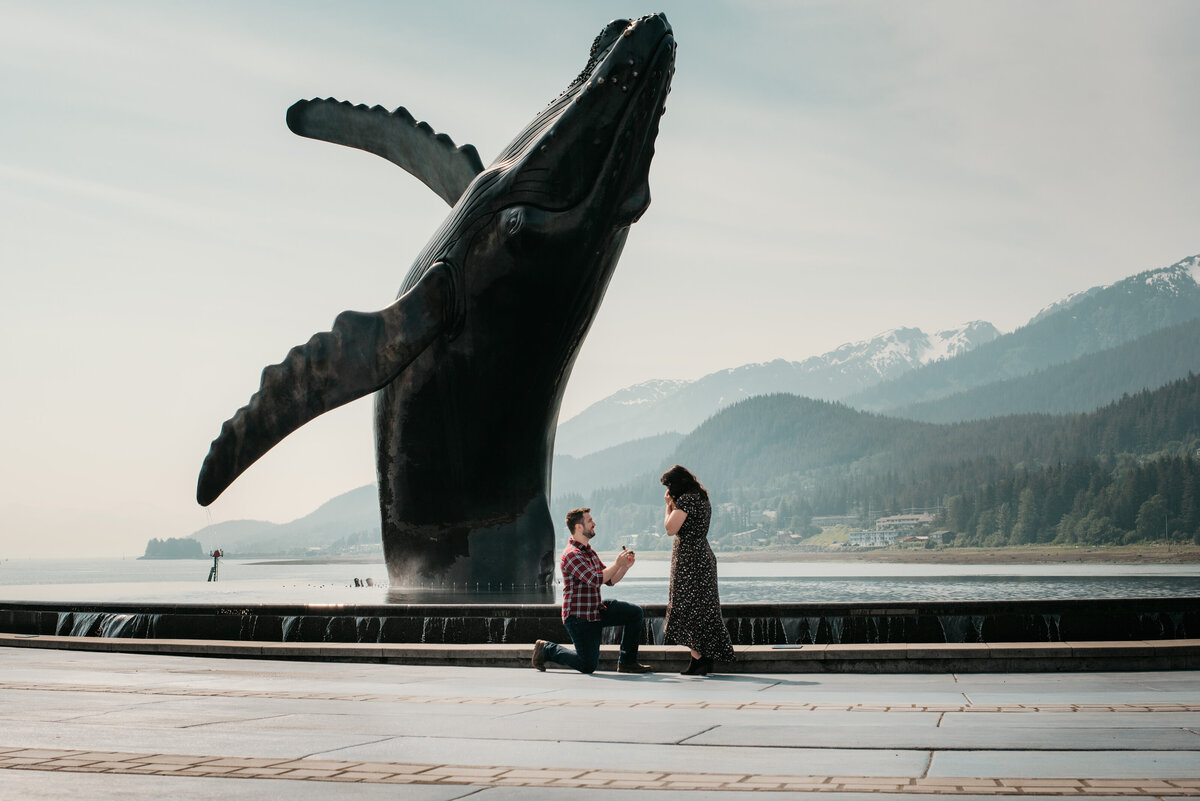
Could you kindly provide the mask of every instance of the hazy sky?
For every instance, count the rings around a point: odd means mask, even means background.
[[[583,68],[592,39],[608,19],[665,9],[679,41],[677,70],[651,173],[653,205],[633,231],[569,386],[563,417],[622,387],[651,378],[694,378],[715,370],[779,357],[798,360],[900,325],[934,330],[981,318],[1009,331],[1063,295],[1200,253],[1200,5],[1193,2],[659,2],[655,8],[610,2],[11,2],[0,0],[0,308],[3,312],[0,465],[0,556],[140,554],[148,537],[185,536],[207,524],[241,517],[287,521],[375,477],[370,399],[310,422],[251,468],[207,511],[194,503],[196,473],[218,428],[257,388],[259,372],[347,309],[375,310],[390,302],[416,254],[448,211],[418,180],[375,156],[292,135],[283,114],[296,99],[321,96],[407,109],[459,142],[476,144],[485,163]]]

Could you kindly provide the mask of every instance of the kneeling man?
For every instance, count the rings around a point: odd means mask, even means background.
[[[569,511],[565,521],[572,536],[560,560],[563,585],[562,619],[576,650],[543,640],[538,640],[533,649],[532,666],[544,672],[546,662],[553,662],[590,674],[597,669],[603,628],[615,626],[623,626],[618,667],[618,673],[649,673],[652,669],[637,662],[644,610],[640,606],[615,600],[601,601],[600,585],[614,585],[623,578],[635,561],[634,552],[623,549],[612,566],[606,567],[589,544],[595,533],[595,524],[588,507]]]

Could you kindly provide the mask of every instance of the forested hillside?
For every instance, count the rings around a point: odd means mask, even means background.
[[[937,524],[957,533],[956,542],[997,544],[1040,541],[1114,542],[1163,534],[1190,539],[1196,536],[1197,449],[1200,445],[1200,379],[1193,375],[1153,391],[1137,393],[1093,413],[1074,415],[1024,415],[945,425],[914,422],[856,411],[842,405],[785,395],[751,398],[719,413],[682,441],[670,459],[691,467],[711,491],[715,507],[712,536],[717,539],[763,520],[764,511],[773,519],[772,530],[806,532],[811,515],[894,513],[915,507],[944,509]],[[662,490],[652,472],[621,487],[557,501],[554,508],[584,501],[602,513],[609,531],[638,532],[660,525]]]

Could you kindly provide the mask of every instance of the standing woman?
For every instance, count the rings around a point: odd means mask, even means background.
[[[666,505],[664,524],[667,534],[674,537],[664,634],[666,641],[680,644],[690,648],[691,662],[682,675],[707,675],[715,660],[730,661],[735,657],[733,647],[721,615],[717,580],[716,559],[707,540],[711,514],[711,505],[706,490],[689,470],[676,464],[662,475],[661,482],[666,488],[664,498]]]

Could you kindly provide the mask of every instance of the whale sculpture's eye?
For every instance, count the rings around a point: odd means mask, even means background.
[[[501,220],[502,228],[507,235],[511,237],[519,233],[523,227],[524,221],[524,215],[523,210],[519,207],[514,207],[503,212]]]

